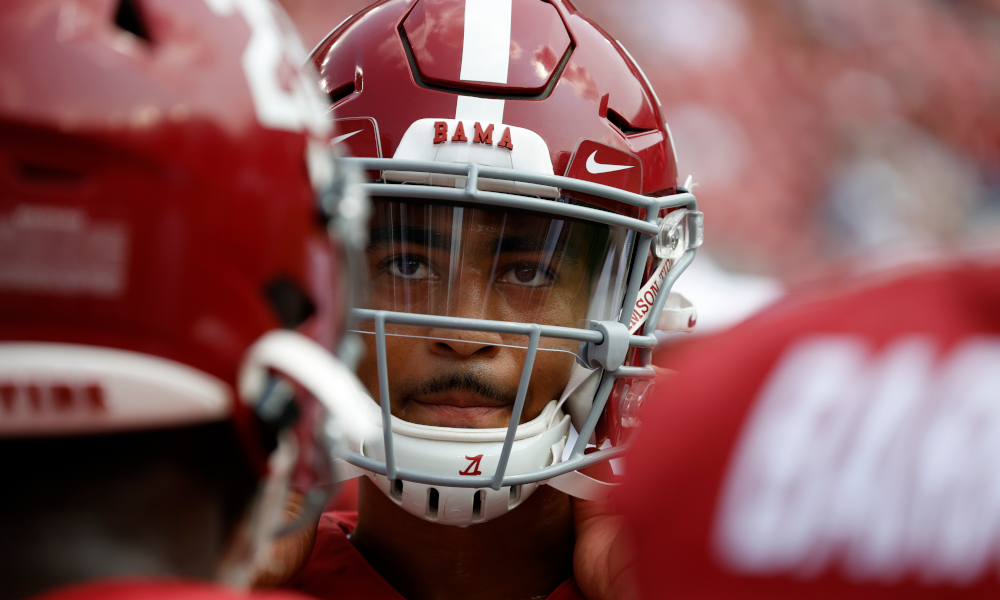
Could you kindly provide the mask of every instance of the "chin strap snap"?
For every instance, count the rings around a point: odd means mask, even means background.
[[[589,501],[607,500],[621,484],[604,482],[593,478],[577,471],[571,471],[544,482],[555,489],[574,497]]]
[[[591,321],[590,328],[603,334],[604,338],[603,342],[599,344],[588,342],[581,343],[578,356],[580,364],[590,369],[602,368],[608,371],[613,371],[617,369],[623,364],[628,352],[630,335],[628,328],[624,325],[616,321]]]

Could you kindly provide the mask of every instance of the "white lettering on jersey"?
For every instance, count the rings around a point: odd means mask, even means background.
[[[736,570],[751,574],[786,574],[802,577],[816,576],[836,565],[852,580],[889,582],[913,574],[928,583],[967,584],[1000,561],[1000,337],[967,337],[941,357],[932,339],[920,335],[900,338],[874,354],[865,342],[853,336],[823,336],[801,342],[786,354],[763,389],[729,468],[715,533],[719,555]]]
[[[215,13],[226,16],[238,10],[250,28],[251,36],[241,60],[243,70],[250,90],[258,120],[262,126],[273,129],[292,131],[308,131],[318,136],[328,135],[331,125],[325,114],[327,109],[319,93],[318,85],[307,76],[301,66],[307,61],[307,54],[294,28],[279,7],[266,0],[204,0]]]

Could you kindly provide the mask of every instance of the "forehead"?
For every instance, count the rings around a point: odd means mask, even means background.
[[[542,253],[549,256],[559,256],[560,260],[573,262],[594,259],[608,248],[608,227],[584,220],[557,218],[535,212],[499,209],[474,205],[419,204],[402,202],[384,198],[373,198],[375,209],[369,236],[369,249],[375,250],[401,243],[415,252],[415,247],[426,247],[430,250],[454,252],[459,247],[466,256],[496,257],[503,254]]]
[[[409,245],[421,245],[446,250],[455,246],[476,247],[488,252],[540,251],[546,249],[550,251],[561,250],[565,243],[566,222],[543,215],[514,211],[491,210],[478,207],[406,204],[393,202],[377,201],[375,215],[371,222],[370,246],[375,247],[396,242],[404,242]]]
[[[522,232],[535,231],[543,233],[562,220],[557,220],[545,215],[513,210],[500,210],[475,206],[455,205],[421,205],[375,199],[375,214],[372,220],[373,227],[394,224],[426,228],[448,233],[460,223],[463,231],[491,232],[498,234],[505,230],[515,229]]]

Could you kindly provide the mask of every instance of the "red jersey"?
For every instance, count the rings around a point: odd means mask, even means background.
[[[369,600],[404,600],[402,596],[385,580],[378,573],[354,547],[348,538],[357,523],[357,512],[327,512],[321,516],[312,553],[305,567],[288,585],[293,588],[322,600],[338,600],[344,598],[365,598]],[[548,600],[586,600],[571,577],[548,596]]]
[[[636,545],[643,596],[687,599],[880,598],[987,598],[1000,592],[1000,262],[926,266],[907,275],[886,275],[834,295],[790,298],[750,321],[703,344],[677,365],[678,375],[663,380],[642,414],[643,430],[627,463],[628,480],[621,499]]]
[[[211,583],[198,581],[161,579],[157,580],[129,579],[120,580],[102,580],[83,583],[64,587],[36,596],[32,600],[310,600],[300,594],[288,591],[246,592]]]

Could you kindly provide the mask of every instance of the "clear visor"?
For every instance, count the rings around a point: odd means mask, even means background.
[[[633,234],[626,228],[529,212],[458,204],[423,204],[375,198],[369,234],[366,292],[359,300],[362,308],[405,313],[588,329],[590,320],[616,319],[622,303]],[[388,323],[385,335],[460,342],[470,341],[469,334],[460,330]],[[538,350],[575,354],[580,341],[542,337]],[[489,340],[492,346],[527,348],[528,335],[496,333]],[[359,333],[374,334],[374,323],[362,322],[355,327]]]

